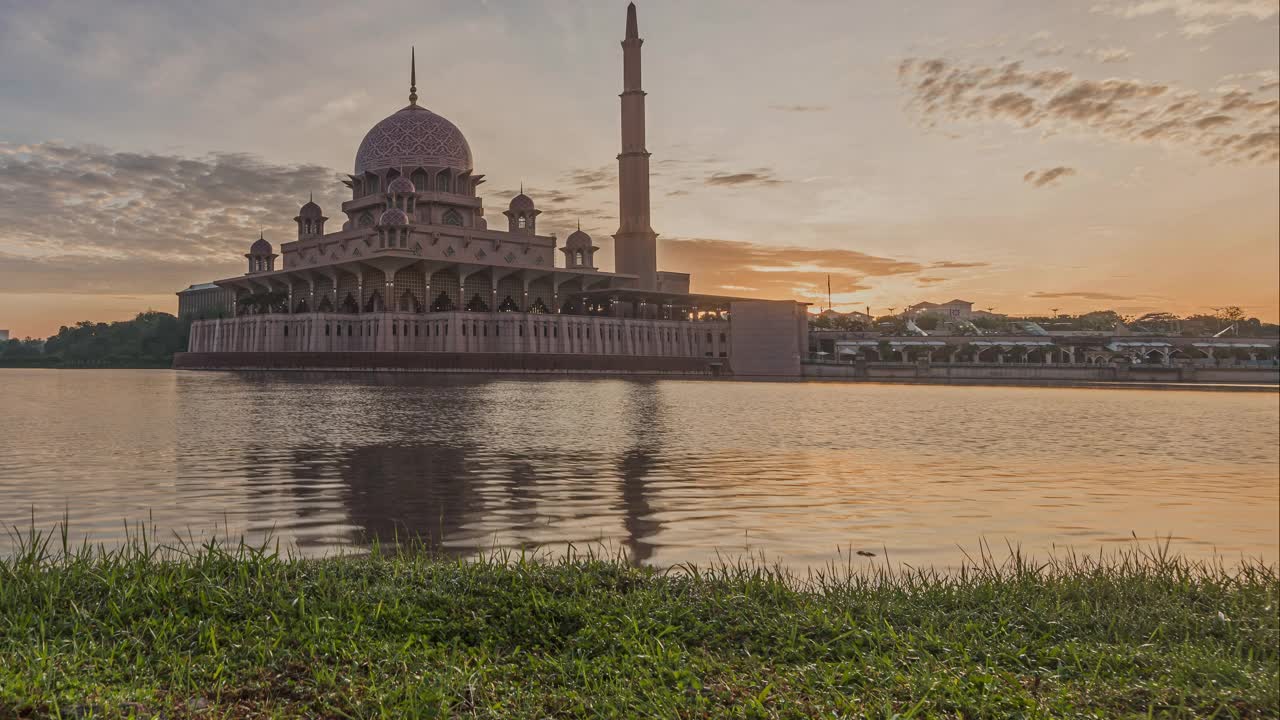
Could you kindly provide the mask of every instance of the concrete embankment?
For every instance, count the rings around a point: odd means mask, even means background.
[[[806,364],[801,367],[804,379],[855,380],[859,381],[944,384],[1058,386],[1068,387],[1215,388],[1245,390],[1280,390],[1280,368],[1164,366],[1001,364],[882,363],[859,362],[852,364]]]

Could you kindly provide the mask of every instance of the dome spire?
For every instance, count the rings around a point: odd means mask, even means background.
[[[415,48],[411,45],[411,84],[409,97],[410,105],[412,106],[416,106],[418,98],[416,84],[416,63]]]

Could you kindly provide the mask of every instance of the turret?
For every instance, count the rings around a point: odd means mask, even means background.
[[[294,219],[298,226],[298,240],[324,236],[324,223],[328,218],[324,216],[321,207],[314,202],[313,196],[301,207],[299,213]]]
[[[511,200],[509,207],[503,214],[509,218],[509,232],[532,235],[536,233],[536,217],[542,212],[537,209],[531,198],[524,194],[522,188],[520,193]]]
[[[274,271],[274,261],[277,256],[273,251],[273,247],[260,232],[260,237],[253,243],[245,256],[248,260],[248,269],[247,274],[251,274]]]

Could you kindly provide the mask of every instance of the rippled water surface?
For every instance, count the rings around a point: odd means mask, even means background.
[[[256,374],[135,371],[0,370],[0,521],[7,526],[50,528],[68,514],[74,534],[119,543],[126,521],[148,520],[163,535],[276,537],[306,554],[320,554],[413,535],[463,555],[496,547],[563,547],[568,543],[625,552],[634,562],[663,565],[748,554],[800,568],[824,565],[855,549],[915,565],[954,563],[983,537],[999,548],[1007,541],[1039,554],[1064,545],[1087,551],[1171,534],[1174,548],[1189,555],[1257,556],[1275,562],[1280,532],[1280,395],[1255,393],[606,379],[497,379],[416,375]],[[12,548],[13,536],[0,537],[0,553]]]

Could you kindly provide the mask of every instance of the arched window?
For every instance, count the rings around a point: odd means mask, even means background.
[[[522,214],[518,216],[517,223],[517,228],[523,229],[527,227],[527,218]]]
[[[436,190],[439,192],[450,192],[450,179],[447,173],[439,173],[436,178]]]
[[[410,178],[414,186],[416,191],[420,192],[425,191],[429,188],[428,176],[426,172],[420,169],[414,172],[413,172]]]
[[[361,228],[374,226],[374,219],[372,214],[370,211],[366,211],[361,214],[358,220],[358,224]]]
[[[442,291],[431,305],[431,312],[445,312],[454,310],[455,306],[448,294]]]
[[[378,176],[370,174],[366,183],[367,194],[373,194],[378,192],[380,187],[380,182]]]
[[[584,265],[584,255],[583,251],[579,250],[575,251],[574,258],[576,265]]]
[[[454,226],[462,226],[462,216],[455,210],[451,208],[443,214],[442,219],[443,224]]]

